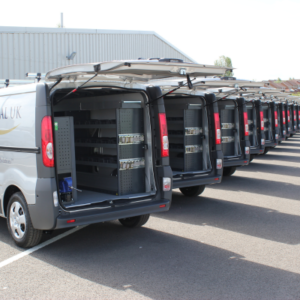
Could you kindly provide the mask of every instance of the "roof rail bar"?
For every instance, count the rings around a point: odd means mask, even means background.
[[[46,74],[44,73],[26,73],[26,77],[29,78],[35,78],[35,82],[39,82],[43,77],[44,79]]]

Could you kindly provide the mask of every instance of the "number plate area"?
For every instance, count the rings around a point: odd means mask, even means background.
[[[202,128],[198,127],[186,127],[185,130],[185,135],[188,136],[194,135],[198,135],[202,133]]]
[[[202,146],[198,145],[187,145],[189,146],[185,146],[185,153],[188,154],[193,153],[202,152]]]
[[[233,123],[222,123],[221,126],[222,124],[222,129],[231,129],[235,128],[235,124]]]
[[[230,136],[223,136],[222,139],[222,143],[231,143],[235,141],[235,138]]]
[[[144,168],[145,166],[145,159],[143,158],[133,158],[129,159],[123,159],[119,160],[120,170],[120,171],[125,170],[135,169],[140,168]]]
[[[139,133],[135,133],[137,134],[119,134],[119,145],[139,144],[144,142],[144,135]]]

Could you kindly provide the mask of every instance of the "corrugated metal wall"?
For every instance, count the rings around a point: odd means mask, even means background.
[[[24,79],[27,72],[39,72],[44,73],[55,68],[71,64],[75,64],[105,61],[120,59],[136,59],[140,57],[148,58],[151,57],[169,57],[180,58],[187,62],[192,60],[183,54],[154,33],[152,32],[104,31],[94,30],[56,29],[0,27],[0,79]],[[65,57],[74,52],[78,52],[73,60],[69,60]]]

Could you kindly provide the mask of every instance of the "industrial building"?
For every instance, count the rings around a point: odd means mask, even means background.
[[[131,59],[157,57],[166,57],[179,58],[189,62],[195,62],[194,60],[172,45],[156,33],[152,31],[105,30],[93,29],[40,28],[28,27],[10,27],[0,26],[0,79],[25,79],[25,74],[30,72],[37,73],[45,73],[50,70],[63,66],[75,64],[126,59]]]

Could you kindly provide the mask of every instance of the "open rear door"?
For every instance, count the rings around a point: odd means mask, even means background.
[[[136,60],[116,61],[84,64],[68,66],[55,69],[47,73],[45,77],[45,81],[56,81],[60,79],[69,79],[74,81],[87,78],[97,74],[94,80],[101,80],[103,76],[110,75],[114,75],[125,80],[146,82],[149,80],[173,77],[186,77],[187,75],[196,77],[201,76],[223,75],[226,72],[227,68],[210,65],[196,64],[192,63],[180,62],[180,60],[164,59],[159,60]]]

